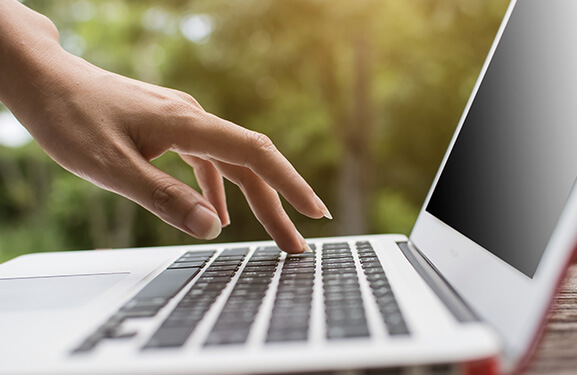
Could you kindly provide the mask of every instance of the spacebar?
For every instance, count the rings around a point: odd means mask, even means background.
[[[168,299],[172,297],[177,293],[199,272],[200,268],[183,268],[181,269],[167,269],[154,278],[151,282],[134,297],[135,300],[147,300],[159,298]]]

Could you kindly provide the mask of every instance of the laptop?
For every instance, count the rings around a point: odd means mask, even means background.
[[[548,310],[573,254],[577,232],[577,195],[573,188],[577,172],[577,54],[575,50],[577,3],[571,0],[518,0],[511,3],[446,155],[409,237],[391,234],[309,239],[313,252],[294,255],[283,254],[272,241],[98,251],[60,252],[25,255],[0,265],[0,374],[13,374],[477,374],[515,373],[524,369],[545,324]]]

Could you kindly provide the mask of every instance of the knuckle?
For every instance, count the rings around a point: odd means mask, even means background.
[[[241,166],[251,169],[256,165],[260,163],[263,158],[266,158],[268,153],[269,153],[276,148],[268,136],[261,133],[249,130],[245,130],[244,137],[243,148],[247,151],[243,153],[243,158],[239,161]]]
[[[248,185],[247,181],[247,177],[246,173],[245,173],[235,170],[234,173],[228,173],[226,177],[230,181],[236,185],[242,190],[240,191],[244,191],[246,186]]]
[[[276,150],[276,148],[270,138],[264,134],[255,132],[253,132],[252,135],[252,140],[251,140],[253,145],[257,150],[261,150],[267,152]]]
[[[199,110],[203,110],[201,106],[197,100],[189,94],[183,93],[184,95],[184,100],[185,100],[191,105],[195,108]]]
[[[178,118],[182,116],[187,114],[190,110],[190,105],[184,101],[177,99],[178,100],[170,99],[166,99],[162,105],[162,113],[165,113],[170,116],[174,116]]]
[[[170,209],[171,203],[177,196],[178,188],[177,184],[168,179],[169,178],[164,178],[156,181],[153,188],[151,198],[152,208],[156,214],[163,218],[167,217]]]
[[[187,110],[201,110],[202,112],[202,108],[196,99],[190,95],[184,92],[176,90],[173,90],[173,92],[178,99],[179,100],[176,100],[174,104],[179,108],[181,108]]]
[[[278,152],[276,147],[272,141],[269,137],[261,133],[255,132],[250,132],[248,136],[249,140],[250,149],[255,152],[248,152],[246,166],[253,166],[260,163],[264,160],[268,159],[273,155]]]
[[[251,189],[254,189],[255,179],[255,175],[250,169],[242,167],[231,167],[226,172],[226,178],[239,187],[242,192],[246,195],[248,191],[251,191]]]
[[[198,102],[189,94],[175,90],[170,90],[163,93],[160,99],[160,109],[161,113],[169,114],[178,118],[189,116],[191,114],[202,113],[204,111]]]
[[[252,184],[252,179],[249,173],[243,172],[245,173],[239,173],[234,177],[234,181],[233,181],[242,191],[246,193],[246,191],[251,188],[250,187]]]

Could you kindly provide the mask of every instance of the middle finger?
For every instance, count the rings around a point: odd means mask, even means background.
[[[278,193],[250,169],[220,162],[215,162],[215,167],[219,170],[221,174],[234,183],[239,187],[245,196],[252,210],[259,221],[281,249],[289,253],[301,253],[309,247],[306,242],[297,230],[282,206]]]

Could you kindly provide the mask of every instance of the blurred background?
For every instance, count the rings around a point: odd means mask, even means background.
[[[507,8],[507,0],[274,0],[114,1],[28,0],[23,3],[51,18],[59,28],[62,47],[107,70],[141,80],[185,91],[195,97],[207,111],[259,132],[266,133],[326,202],[335,220],[309,220],[284,205],[304,237],[390,232],[409,233]],[[126,199],[101,190],[63,170],[46,156],[9,112],[0,103],[0,262],[28,252],[199,243]],[[268,240],[236,186],[226,183],[231,223],[217,241]],[[153,163],[192,186],[197,186],[192,171],[175,154],[167,153]]]

